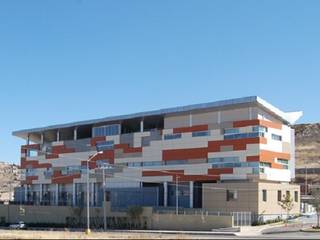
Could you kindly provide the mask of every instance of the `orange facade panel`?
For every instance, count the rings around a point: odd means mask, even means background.
[[[263,126],[269,128],[282,129],[282,124],[269,121],[260,119],[254,119],[252,120],[247,120],[237,121],[233,122],[233,127],[236,128],[250,126],[254,126],[258,125]]]
[[[199,159],[207,158],[208,152],[207,148],[191,148],[187,149],[179,149],[167,150],[163,150],[162,154],[162,158],[164,161],[177,160]]]
[[[235,151],[240,150],[246,150],[247,146],[247,144],[265,144],[267,143],[267,139],[263,137],[259,137],[255,138],[251,138],[235,139],[225,140],[213,141],[209,141],[208,144],[208,152],[220,152],[221,150],[221,146],[233,146],[233,150]]]
[[[195,125],[197,126],[185,127],[175,128],[173,129],[173,133],[181,133],[190,132],[203,131],[207,131],[208,129],[208,125]]]

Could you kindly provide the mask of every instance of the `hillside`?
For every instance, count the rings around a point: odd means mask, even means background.
[[[320,167],[320,123],[315,124],[300,124],[294,126],[296,133],[296,168],[303,168],[307,166],[308,168],[315,167]]]
[[[9,164],[8,163],[0,162],[0,201],[8,201],[10,197],[11,198],[12,198],[13,192],[14,187],[18,186],[20,177],[18,166]]]

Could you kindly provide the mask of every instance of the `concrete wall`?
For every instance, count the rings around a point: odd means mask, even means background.
[[[152,229],[159,230],[164,230],[162,229],[171,230],[179,230],[210,231],[213,229],[220,228],[233,227],[233,216],[222,216],[190,215],[186,215],[164,214],[153,214],[152,219]]]
[[[140,219],[143,219],[143,224],[147,229],[166,230],[210,230],[214,228],[231,227],[233,224],[233,218],[229,216],[181,215],[176,216],[175,214],[156,214],[152,212],[152,208],[147,207],[143,208],[143,212]],[[15,223],[23,220],[26,223],[39,223],[62,224],[67,224],[67,217],[72,217],[79,219],[79,215],[74,208],[61,206],[37,206],[15,205],[0,205],[0,221],[4,221],[7,223]],[[107,203],[106,210],[106,216],[116,218],[125,218],[130,222],[130,218],[126,212],[111,212],[109,203]],[[103,208],[90,208],[90,214],[91,218],[99,217],[103,219]],[[86,212],[85,207],[82,212],[81,216],[85,222]],[[25,211],[23,215],[20,214],[21,211]]]
[[[286,183],[250,182],[238,183],[234,182],[230,183],[203,184],[203,208],[205,209],[222,212],[230,212],[249,211],[257,214],[274,215],[281,215],[286,214],[279,204],[278,199],[278,190],[280,190],[282,195],[286,194],[286,191],[290,191],[290,194],[293,199],[294,206],[290,214],[300,214],[300,192],[299,185],[295,185]],[[237,190],[237,199],[228,201],[226,199],[226,194],[227,190]],[[263,202],[263,190],[267,190],[267,200]],[[298,191],[298,201],[295,203],[294,195],[294,191]]]

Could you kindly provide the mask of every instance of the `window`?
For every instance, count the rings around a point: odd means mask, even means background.
[[[255,132],[260,132],[264,133],[268,132],[268,129],[266,127],[260,126],[254,126],[253,128],[252,126],[252,131]]]
[[[260,167],[271,167],[271,163],[264,162],[260,162]]]
[[[210,163],[217,163],[232,162],[239,162],[239,157],[221,157],[217,158],[209,158],[208,161]]]
[[[35,176],[36,174],[36,173],[35,169],[31,168],[27,168],[26,171],[26,176]]]
[[[107,160],[97,160],[96,162],[97,168],[101,168],[105,167],[109,165],[109,161]]]
[[[128,165],[128,167],[141,167],[142,163],[140,162],[129,162]]]
[[[169,160],[171,161],[166,161],[166,165],[175,165],[184,164],[188,164],[188,160]]]
[[[179,134],[165,134],[164,136],[164,140],[170,140],[177,139],[181,138],[181,133],[177,133]]]
[[[209,131],[200,131],[196,132],[192,132],[192,137],[198,137],[209,136]]]
[[[108,136],[119,135],[120,133],[120,125],[118,124],[112,124],[114,125],[109,125],[98,127],[93,128],[93,135],[94,137],[101,136]]]
[[[28,152],[28,157],[37,157],[38,155],[38,151],[33,149],[29,149]]]
[[[67,170],[67,175],[71,175],[80,173],[81,171],[81,166],[68,166],[66,172]]]
[[[236,139],[251,138],[264,137],[264,133],[260,132],[252,132],[250,133],[244,133],[234,134],[230,134],[224,135],[224,139],[227,140],[232,139]]]
[[[151,161],[147,162],[142,162],[142,165],[145,166],[159,166],[163,165],[163,162],[161,161]]]
[[[298,202],[298,191],[294,191],[294,198],[295,202]]]
[[[279,202],[280,201],[282,200],[282,194],[281,190],[278,190],[277,194],[277,198]]]
[[[224,129],[224,135],[233,134],[241,133],[239,132],[241,131],[237,128],[231,128],[227,129]]]
[[[267,190],[262,190],[262,199],[265,203],[267,200]]]
[[[237,190],[227,190],[226,193],[226,200],[229,201],[233,201],[238,199],[238,197]]]
[[[99,151],[108,150],[112,150],[114,147],[114,141],[99,141],[98,143],[97,141],[96,147],[98,150]]]
[[[272,139],[278,141],[282,141],[282,136],[276,134],[272,134]]]

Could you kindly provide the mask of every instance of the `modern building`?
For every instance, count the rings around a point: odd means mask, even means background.
[[[27,144],[21,147],[21,167],[25,174],[20,188],[16,190],[16,201],[38,205],[65,205],[76,206],[86,203],[87,160],[96,154],[89,163],[90,206],[101,206],[104,192],[113,207],[120,208],[132,205],[173,207],[177,205],[184,208],[202,208],[218,211],[249,211],[258,214],[281,214],[281,209],[278,203],[284,194],[290,193],[296,203],[293,212],[299,213],[300,197],[299,186],[290,184],[295,175],[295,155],[294,130],[289,126],[301,117],[302,112],[283,112],[259,97],[255,96],[132,114],[24,130],[13,132],[13,135],[25,139]],[[96,146],[103,147],[104,151],[97,154]],[[103,171],[106,181],[103,185]]]

